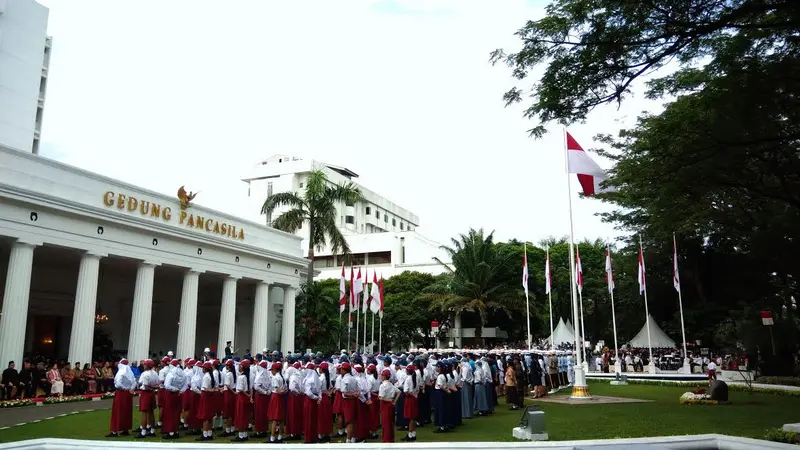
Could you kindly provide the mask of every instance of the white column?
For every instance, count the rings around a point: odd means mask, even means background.
[[[100,260],[104,255],[90,252],[86,252],[82,256],[79,267],[76,291],[68,353],[68,360],[72,362],[92,363],[93,343],[99,273]]]
[[[15,361],[17,367],[21,367],[24,350],[33,260],[34,250],[37,245],[19,241],[15,241],[12,245],[9,261],[3,299],[2,312],[0,319],[0,361]]]
[[[219,329],[218,342],[216,351],[217,357],[221,359],[224,355],[224,350],[226,346],[226,341],[234,341],[236,302],[236,291],[238,278],[230,276],[223,281],[221,308],[219,319]],[[236,343],[233,343],[232,351],[236,349]]]
[[[260,353],[265,348],[267,348],[267,340],[269,313],[269,284],[263,281],[257,283],[255,295],[251,345],[252,354]]]
[[[282,325],[281,350],[284,354],[288,351],[297,352],[295,348],[295,301],[296,289],[295,287],[287,286],[284,289],[283,319]]]
[[[127,357],[131,362],[149,358],[149,345],[151,330],[152,307],[153,295],[155,263],[147,262],[141,262],[137,270],[137,276],[135,286],[130,333],[128,343],[128,352]]]
[[[268,337],[267,348],[272,351],[279,349],[280,329],[281,329],[282,321],[279,322],[278,317],[279,307],[276,303],[276,298],[282,298],[283,294],[283,289],[274,285],[270,287],[269,302],[267,318],[267,331]]]
[[[200,271],[190,270],[184,274],[179,318],[178,335],[175,357],[181,359],[196,356],[196,351],[195,353],[198,302],[198,292]]]

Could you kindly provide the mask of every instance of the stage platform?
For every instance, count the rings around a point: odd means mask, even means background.
[[[673,372],[667,372],[665,371],[654,374],[643,372],[625,372],[621,374],[626,376],[628,380],[646,380],[672,382],[701,382],[709,380],[706,374],[685,374]],[[610,381],[616,379],[616,374],[612,373],[590,372],[586,375],[588,379],[597,380],[606,380]]]

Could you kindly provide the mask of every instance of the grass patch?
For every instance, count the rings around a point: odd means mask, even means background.
[[[637,398],[653,400],[649,403],[589,405],[566,405],[529,401],[525,403],[537,403],[546,414],[547,430],[552,440],[602,439],[714,433],[763,439],[767,430],[781,427],[784,423],[797,422],[798,398],[759,393],[730,392],[731,404],[714,406],[684,406],[679,403],[679,396],[687,391],[686,387],[640,385],[612,386],[606,383],[592,382],[589,389],[595,395]],[[110,410],[103,410],[77,414],[7,429],[0,432],[0,442],[6,442],[45,437],[85,439],[103,439],[108,430]],[[430,425],[418,430],[418,440],[430,442],[457,441],[514,441],[510,430],[516,426],[521,415],[519,411],[509,411],[505,405],[500,405],[493,416],[468,420],[453,433],[433,434]],[[194,437],[183,437],[180,441],[193,442]],[[121,437],[116,440],[129,440],[133,437]],[[216,443],[227,443],[227,440],[217,439]],[[402,432],[397,432],[397,439],[403,437]]]

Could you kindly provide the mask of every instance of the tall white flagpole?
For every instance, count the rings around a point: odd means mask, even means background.
[[[356,310],[356,330],[354,350],[356,352],[358,352],[360,321],[361,309],[359,295],[354,292],[353,297],[355,302]],[[362,284],[362,290],[363,288],[363,282]]]
[[[366,352],[367,334],[367,322],[368,322],[367,318],[368,310],[367,306],[368,300],[368,294],[367,283],[365,283],[364,292],[363,302],[362,307],[364,314],[365,319],[364,323],[363,338],[363,351]],[[367,279],[365,275],[365,281]]]
[[[580,311],[581,333],[581,344],[584,345],[586,341],[585,329],[583,309],[582,292],[582,287],[581,285],[579,290],[578,288],[579,306]],[[583,364],[584,372],[588,374],[589,370],[589,366],[588,361],[584,358]],[[576,266],[576,284],[577,280],[578,272],[577,273],[578,268]],[[576,247],[576,252],[579,259],[579,252]],[[582,266],[580,275],[582,284]],[[586,352],[584,348],[583,356],[586,357]]]
[[[677,252],[677,247],[675,233],[673,233],[673,239],[674,249],[673,254],[674,262],[673,260],[674,270],[674,281],[675,287],[678,293],[680,315],[681,321],[681,327],[683,342],[683,350],[684,354],[683,363],[683,374],[690,374],[691,371],[688,354],[684,323],[684,317],[682,305],[682,297],[680,285],[680,279],[678,271]]]
[[[341,341],[342,329],[341,331],[342,323],[342,316],[343,310],[342,312],[340,308],[339,321],[339,330],[338,334],[339,334],[337,345],[337,350],[340,349],[341,349]]]
[[[617,338],[617,332],[615,314],[614,294],[613,293],[614,289],[613,278],[613,269],[611,265],[610,247],[607,243],[607,256],[609,264],[607,275],[608,288],[610,296],[612,312],[612,323],[614,339],[615,357],[615,373],[621,373],[621,361],[619,355],[619,348]]]
[[[546,281],[547,291],[549,301],[550,329],[551,333],[550,335],[552,339],[554,332],[553,308],[552,306],[552,295],[551,276],[550,274],[551,270],[549,258],[549,245],[546,249],[546,257],[547,271],[546,275],[547,279]],[[553,344],[551,341],[551,347]]]
[[[524,243],[524,262],[525,266],[524,271],[525,271],[524,276],[525,277],[524,282],[525,283],[524,290],[526,298],[526,305],[527,327],[527,340],[526,338],[528,348],[530,351],[532,344],[532,340],[530,324],[530,316],[529,297],[527,281],[529,271],[527,265],[527,250],[526,243]]]
[[[376,315],[373,311],[372,318],[371,332],[370,345],[370,352],[374,354],[374,348],[375,342],[374,338],[375,324],[375,315]]]
[[[382,317],[383,319],[382,313],[379,318],[379,339],[378,341],[379,353],[382,353]]]
[[[650,326],[650,319],[647,296],[646,270],[644,270],[644,260],[642,243],[641,234],[639,235],[640,245],[640,250],[642,269],[642,275],[644,283],[644,299],[646,314],[646,323],[649,355],[648,358],[649,362],[648,367],[648,371],[652,374],[656,374],[652,350]]]
[[[574,237],[570,176],[569,169],[569,160],[566,127],[563,131],[565,164],[568,193],[569,218],[570,226],[570,236],[569,247],[571,279],[571,300],[573,311],[573,322],[574,334],[576,337],[576,363],[574,368],[575,376],[571,397],[574,399],[590,399],[591,397],[586,380],[583,364],[583,354],[582,345],[578,345],[577,338],[579,337],[578,320],[577,314],[578,310],[577,300],[578,302],[575,268]]]

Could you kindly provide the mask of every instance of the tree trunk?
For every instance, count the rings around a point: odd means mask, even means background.
[[[313,239],[312,240],[313,232],[313,227],[309,224],[309,241],[308,254],[309,264],[307,278],[306,282],[307,288],[311,288],[313,286],[314,270],[314,261],[315,255]]]

